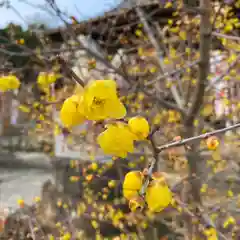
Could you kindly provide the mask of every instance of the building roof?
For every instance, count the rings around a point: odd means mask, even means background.
[[[81,22],[77,24],[71,25],[72,29],[78,34],[82,34],[86,35],[90,34],[95,33],[99,34],[104,37],[104,35],[109,35],[109,31],[111,28],[111,35],[113,35],[113,27],[116,31],[117,28],[117,35],[119,35],[119,32],[123,31],[126,26],[128,28],[134,25],[136,26],[139,22],[138,16],[136,15],[135,8],[136,5],[140,6],[144,9],[148,16],[152,20],[166,23],[169,18],[172,17],[172,14],[175,10],[175,8],[164,8],[163,1],[155,0],[123,0],[118,6],[111,10],[98,17],[89,19]],[[61,27],[59,28],[53,29],[46,31],[46,34],[53,42],[62,41],[62,34],[66,33],[66,27]]]
[[[144,6],[152,4],[156,4],[160,2],[157,0],[123,0],[119,5],[112,10],[110,12],[118,14],[119,11],[124,10],[129,10],[136,6]]]

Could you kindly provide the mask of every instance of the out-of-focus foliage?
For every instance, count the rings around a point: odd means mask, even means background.
[[[0,30],[0,44],[2,49],[1,56],[6,59],[12,68],[15,69],[22,70],[23,77],[20,79],[23,81],[36,81],[27,77],[32,75],[28,72],[32,72],[33,65],[36,61],[33,52],[38,48],[42,46],[39,37],[35,33],[30,30],[24,30],[21,26],[13,24],[9,24],[8,26]],[[3,70],[10,71],[9,67],[6,67],[6,70],[5,69],[3,64]]]

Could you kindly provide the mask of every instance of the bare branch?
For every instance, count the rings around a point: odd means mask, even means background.
[[[219,38],[223,38],[236,41],[240,41],[240,37],[236,36],[228,35],[216,32],[212,32],[212,35]]]
[[[209,132],[204,134],[189,138],[178,141],[171,143],[158,147],[158,151],[160,152],[169,148],[174,147],[181,146],[193,141],[196,141],[208,138],[208,137],[224,133],[240,127],[240,123],[238,123],[231,126],[217,130]]]
[[[148,23],[145,17],[145,15],[143,11],[139,6],[138,8],[137,6],[136,11],[141,21],[144,25],[144,27],[152,44],[155,48],[158,55],[158,60],[160,69],[163,74],[164,72],[164,66],[161,59],[162,57],[162,51],[156,39],[155,38],[151,28]],[[171,90],[174,98],[176,102],[180,108],[184,108],[183,107],[182,101],[178,92],[176,86],[172,85],[174,86],[171,86]]]
[[[203,100],[205,89],[207,83],[207,79],[209,72],[210,51],[211,43],[211,30],[210,13],[211,5],[210,0],[202,0],[201,4],[203,9],[207,9],[205,13],[201,15],[200,32],[200,58],[199,67],[198,80],[195,93],[194,96],[193,102],[189,110],[187,119],[185,121],[186,126],[191,126],[195,117],[199,110],[203,102]]]

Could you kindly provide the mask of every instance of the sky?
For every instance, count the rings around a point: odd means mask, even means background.
[[[8,1],[10,5],[9,9],[5,7],[0,7],[0,27],[3,27],[10,22],[20,24],[26,27],[29,23],[38,22],[43,22],[47,23],[51,27],[55,27],[62,23],[59,18],[55,17],[47,12],[46,9],[51,9],[46,4],[46,0],[0,0],[0,4],[2,2]],[[72,15],[76,17],[77,19],[82,20],[99,15],[106,11],[110,10],[116,6],[122,0],[55,0],[61,10],[65,12],[71,16]]]

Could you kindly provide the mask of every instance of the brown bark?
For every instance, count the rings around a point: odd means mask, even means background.
[[[211,0],[201,0],[200,8],[204,10],[201,16],[200,29],[200,60],[199,65],[198,80],[197,84],[196,89],[193,96],[192,104],[189,109],[187,116],[184,123],[184,137],[187,138],[193,136],[195,132],[194,124],[194,120],[198,115],[200,109],[203,103],[205,91],[207,83],[207,79],[209,72],[209,65],[211,46],[211,25],[210,18]],[[190,149],[187,154],[187,156],[189,167],[190,191],[184,200],[188,201],[196,215],[197,213],[197,207],[201,202],[200,188],[201,186],[201,175],[200,171],[202,167],[201,164],[202,162],[200,154],[197,151],[199,147],[199,143],[194,143],[190,145]],[[189,239],[191,239],[197,234],[197,230],[191,222],[191,219],[188,219],[188,223],[187,225],[189,232]]]

